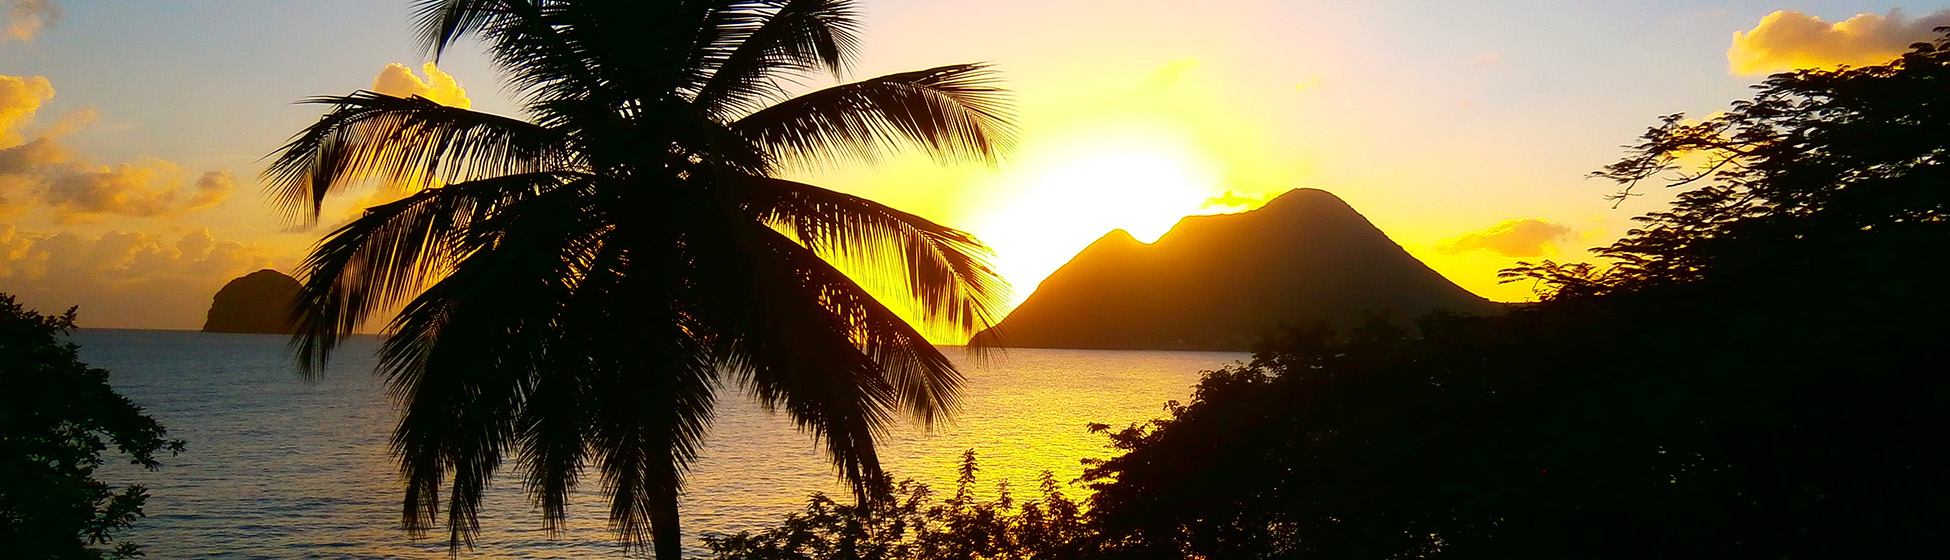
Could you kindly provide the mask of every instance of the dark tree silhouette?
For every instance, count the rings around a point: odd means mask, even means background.
[[[135,465],[152,469],[158,467],[157,454],[181,452],[184,442],[167,439],[163,427],[107,384],[108,372],[79,362],[76,345],[63,340],[74,327],[75,309],[58,316],[45,316],[20,306],[11,295],[0,294],[0,384],[7,389],[0,392],[0,545],[10,557],[45,559],[129,558],[141,555],[137,545],[123,541],[107,551],[94,547],[111,543],[115,532],[130,526],[142,515],[147,491],[137,484],[116,489],[93,477],[104,461],[100,453],[112,445]]]
[[[1506,271],[1509,278],[1541,282],[1544,300],[1497,317],[1430,316],[1412,337],[1381,322],[1343,334],[1320,327],[1293,329],[1263,345],[1252,363],[1207,374],[1193,399],[1159,422],[1111,432],[1113,444],[1126,452],[1093,466],[1093,520],[1104,554],[1146,558],[1754,558],[1919,557],[1941,555],[1950,452],[1950,385],[1941,354],[1950,307],[1950,161],[1950,53],[1938,41],[1883,66],[1777,74],[1759,86],[1755,98],[1696,124],[1668,116],[1619,162],[1598,173],[1626,184],[1662,179],[1690,189],[1603,253],[1615,266],[1544,263]],[[1697,152],[1707,155],[1708,171],[1674,167]]]
[[[863,499],[882,476],[873,443],[900,412],[928,422],[953,409],[961,376],[917,331],[842,272],[886,275],[926,320],[968,333],[990,325],[1007,299],[1005,285],[986,263],[987,249],[967,234],[868,200],[773,177],[787,166],[874,159],[903,144],[915,144],[941,160],[994,161],[1013,141],[1001,96],[983,65],[963,64],[884,76],[787,98],[781,83],[821,72],[842,75],[857,46],[855,3],[843,0],[422,0],[417,7],[419,33],[435,56],[467,37],[482,40],[529,114],[523,121],[370,92],[308,100],[331,110],[280,150],[267,172],[277,198],[305,221],[315,220],[324,197],[368,178],[424,186],[332,232],[303,264],[296,350],[307,367],[318,366],[374,313],[405,303],[387,327],[381,365],[405,407],[392,442],[407,483],[403,522],[414,531],[435,526],[444,505],[451,547],[470,543],[482,492],[509,458],[525,473],[528,491],[552,528],[588,465],[599,471],[610,498],[609,519],[627,544],[652,539],[659,559],[679,555],[676,498],[723,386],[732,384],[822,439],[833,463]]]
[[[803,512],[788,515],[779,526],[760,531],[705,537],[714,558],[722,560],[1045,560],[1082,558],[1091,535],[1078,504],[1063,495],[1051,472],[1042,472],[1038,495],[1026,501],[1013,495],[1006,480],[998,483],[991,499],[981,500],[976,487],[979,470],[973,449],[963,455],[955,493],[940,500],[927,485],[908,480],[875,489],[886,497],[860,506],[840,505],[822,494],[813,494]]]
[[[1593,174],[1624,185],[1612,198],[1623,203],[1646,181],[1662,182],[1669,188],[1686,187],[1670,209],[1635,218],[1643,225],[1599,253],[1617,264],[1604,269],[1552,263],[1526,264],[1505,273],[1509,279],[1542,279],[1549,295],[1574,296],[1686,283],[1704,279],[1750,282],[1754,273],[1783,274],[1788,267],[1805,272],[1848,270],[1829,259],[1838,258],[1872,267],[1895,264],[1936,266],[1940,261],[1915,257],[1942,253],[1915,253],[1943,234],[1950,211],[1950,172],[1945,161],[1950,142],[1940,131],[1950,120],[1950,51],[1943,40],[1915,45],[1913,51],[1886,65],[1776,74],[1757,86],[1755,99],[1735,102],[1729,111],[1692,123],[1681,114],[1665,116],[1632,147],[1626,158]],[[1867,270],[1851,275],[1870,281],[1890,281],[1914,274],[1869,274]]]

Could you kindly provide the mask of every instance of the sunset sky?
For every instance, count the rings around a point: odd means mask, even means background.
[[[1529,286],[1496,284],[1495,271],[1523,259],[1577,260],[1626,231],[1630,217],[1660,207],[1664,192],[1631,200],[1615,211],[1602,199],[1614,187],[1584,175],[1610,161],[1661,114],[1719,111],[1768,73],[1793,67],[1882,63],[1950,21],[1944,3],[1782,2],[1413,2],[1062,0],[868,0],[858,78],[960,62],[990,61],[1013,91],[1022,133],[1019,149],[998,168],[937,166],[923,156],[799,172],[796,179],[869,197],[975,233],[991,244],[1019,299],[1078,250],[1115,227],[1150,242],[1183,215],[1243,210],[1293,187],[1315,187],[1338,194],[1416,256],[1466,289],[1499,301],[1523,301]],[[213,292],[230,279],[266,266],[289,273],[324,230],[296,230],[269,206],[258,179],[264,156],[320,115],[320,107],[291,104],[304,97],[371,89],[518,116],[477,47],[464,44],[430,68],[412,37],[407,0],[337,0],[330,2],[0,0],[0,277],[0,289],[45,312],[80,304],[85,327],[199,328]],[[395,194],[367,191],[328,202],[326,225]]]

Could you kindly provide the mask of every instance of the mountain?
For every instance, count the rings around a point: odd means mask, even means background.
[[[1251,211],[1235,214],[1185,217],[1153,244],[1141,243],[1124,230],[1115,230],[1094,242],[1042,282],[1028,299],[995,327],[977,334],[970,344],[1014,347],[1244,351],[1276,325],[1326,320],[1343,325],[1364,319],[1369,311],[1383,312],[1403,323],[1435,309],[1481,314],[1498,312],[1501,306],[1464,290],[1414,258],[1338,197],[1318,189],[1294,189]]]
[[[291,310],[300,290],[300,284],[293,278],[273,270],[264,269],[233,280],[216,293],[203,328],[203,332],[288,334],[293,331],[287,323]]]

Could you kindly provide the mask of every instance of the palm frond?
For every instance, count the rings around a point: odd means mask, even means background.
[[[874,365],[878,382],[890,388],[892,400],[912,418],[927,427],[959,410],[959,390],[964,380],[953,364],[917,330],[843,273],[809,250],[779,236],[770,240],[777,253],[784,256],[807,291],[818,294],[818,300],[831,316],[842,320],[852,347]]]
[[[576,32],[580,21],[605,19],[602,15],[589,16],[579,3],[538,0],[429,0],[422,7],[421,29],[425,41],[434,46],[467,35],[476,36],[489,45],[489,53],[502,70],[509,89],[531,104],[537,101],[612,97],[614,82],[607,69],[597,62],[599,46],[589,44]],[[470,4],[485,6],[485,16],[468,20]],[[424,17],[430,14],[440,19]]]
[[[581,383],[582,368],[559,372],[562,347],[561,318],[602,239],[571,196],[533,198],[514,208],[484,219],[502,222],[490,226],[498,236],[471,236],[462,243],[466,254],[450,273],[417,297],[393,320],[380,354],[382,369],[404,409],[392,443],[408,487],[403,519],[410,530],[423,531],[437,524],[441,504],[445,502],[450,547],[468,544],[478,529],[477,515],[481,497],[506,454],[513,449],[525,464],[537,459],[527,454],[536,447],[534,425],[581,427],[590,423],[582,406],[554,406],[534,398],[545,382],[554,391]],[[560,520],[562,500],[543,501],[548,519]],[[444,478],[452,481],[448,498],[441,501],[438,489]],[[582,455],[572,449],[567,461],[578,465]],[[564,480],[563,494],[574,485]]]
[[[511,4],[529,4],[516,0],[419,0],[413,10],[414,26],[424,49],[436,59],[451,45],[462,38],[493,27],[514,15]]]
[[[481,236],[486,230],[475,228],[488,218],[521,201],[555,190],[566,179],[559,174],[535,173],[468,182],[423,190],[400,200],[368,209],[364,215],[325,237],[299,268],[303,283],[292,317],[296,331],[292,341],[307,376],[325,365],[337,343],[350,334],[358,332],[373,313],[390,308],[418,293],[423,286],[447,274],[464,254],[466,236]]]
[[[709,81],[693,96],[701,111],[721,120],[729,120],[730,113],[748,113],[758,110],[766,99],[784,96],[776,80],[783,74],[823,69],[839,78],[859,49],[857,13],[852,0],[789,0],[784,2],[761,2],[720,25],[720,39],[706,49],[705,64],[712,69]]]
[[[872,162],[906,142],[916,144],[940,162],[975,160],[993,165],[1014,146],[1015,133],[1003,90],[995,86],[992,72],[983,64],[960,64],[891,75],[828,88],[793,98],[745,116],[732,124],[733,128],[767,148],[773,157],[807,165],[852,160]]]
[[[446,106],[420,97],[402,98],[362,90],[348,96],[311,98],[303,102],[332,105],[334,109],[278,150],[276,158],[264,172],[274,199],[291,215],[307,224],[315,223],[325,196],[349,183],[370,178],[401,183],[456,182],[564,168],[566,154],[561,150],[563,138],[547,129],[514,119]]]
[[[509,308],[494,309],[487,297],[497,286],[483,286],[485,262],[502,255],[485,252],[472,255],[469,264],[424,292],[403,310],[396,323],[397,335],[388,338],[382,349],[383,368],[403,409],[391,442],[407,487],[402,512],[402,524],[416,536],[438,525],[444,504],[450,547],[470,546],[479,529],[477,512],[484,492],[513,442],[517,415],[530,382],[529,353],[542,349],[534,335],[551,331],[506,315]],[[440,493],[441,483],[451,478],[452,485],[444,501]]]
[[[529,102],[570,98],[598,100],[625,116],[665,102],[680,100],[676,92],[697,90],[709,74],[696,60],[697,45],[711,41],[708,30],[726,5],[746,2],[671,0],[588,1],[568,2],[559,0],[513,3],[506,7],[516,15],[477,32],[490,46],[496,62],[505,71],[509,86]]]
[[[716,373],[705,351],[664,316],[665,324],[625,330],[629,336],[606,338],[629,350],[627,359],[597,361],[591,401],[582,402],[596,420],[589,437],[611,501],[609,521],[628,545],[649,542],[649,531],[659,525],[676,523],[675,499],[681,488],[682,475],[696,459],[714,403]]]
[[[547,530],[558,531],[566,519],[568,502],[582,476],[582,470],[591,453],[591,440],[597,422],[589,403],[598,398],[603,376],[613,376],[618,359],[593,360],[616,348],[629,348],[635,345],[612,339],[617,326],[606,312],[617,283],[614,275],[629,262],[621,244],[602,243],[600,247],[592,247],[574,292],[562,304],[563,312],[556,325],[557,334],[539,371],[519,423],[520,457],[530,498],[542,512]]]
[[[784,410],[799,428],[811,434],[821,443],[836,468],[862,499],[869,499],[867,490],[884,477],[875,448],[908,394],[885,377],[885,369],[859,348],[857,301],[833,302],[834,297],[864,296],[864,291],[848,294],[821,283],[820,268],[844,279],[809,250],[792,243],[774,230],[750,222],[730,225],[716,247],[700,236],[699,241],[710,249],[695,252],[699,278],[740,278],[716,283],[718,295],[696,311],[698,322],[709,327],[715,353],[737,382],[768,410]],[[960,380],[949,371],[950,384]],[[929,402],[927,413],[938,413]]]
[[[727,189],[750,216],[788,231],[801,243],[859,276],[868,284],[884,287],[885,280],[895,279],[896,294],[916,303],[921,319],[931,325],[943,325],[960,334],[969,336],[998,322],[1010,298],[1008,284],[989,264],[993,252],[974,236],[864,198],[787,180],[748,176],[729,178],[726,182],[739,188]]]
[[[697,458],[714,405],[719,376],[708,349],[687,317],[683,282],[672,272],[682,266],[677,244],[645,231],[657,229],[630,222],[606,233],[610,240],[579,288],[561,328],[563,338],[579,342],[577,356],[587,365],[590,399],[579,404],[590,411],[593,422],[586,437],[611,499],[610,522],[627,545],[645,544],[652,528],[659,532],[658,547],[676,550],[677,543],[662,540],[662,534],[676,535],[676,500],[683,474]]]

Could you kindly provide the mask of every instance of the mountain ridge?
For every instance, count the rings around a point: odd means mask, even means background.
[[[1293,189],[1248,212],[1185,217],[1151,244],[1141,243],[1121,228],[1104,234],[1044,280],[1025,302],[994,327],[977,334],[970,344],[988,346],[1149,350],[1245,350],[1275,326],[1325,320],[1342,325],[1363,319],[1368,311],[1383,312],[1403,321],[1439,308],[1465,313],[1496,313],[1502,306],[1463,290],[1413,257],[1340,198],[1320,189]]]

